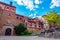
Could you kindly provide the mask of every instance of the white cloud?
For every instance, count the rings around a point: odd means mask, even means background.
[[[29,17],[33,16],[33,14],[30,14]]]
[[[39,1],[40,4],[42,4],[42,1]]]
[[[43,16],[37,16],[35,12],[34,14],[30,14],[29,17],[36,18],[37,17],[39,19],[43,18],[41,17]]]
[[[35,4],[41,4],[43,2],[41,0],[39,1],[40,0],[35,0]]]
[[[36,16],[36,14],[33,15]]]
[[[40,19],[43,17],[41,16],[36,16]]]
[[[31,18],[35,18],[37,17],[33,17]]]
[[[36,17],[36,13],[35,14],[34,12],[33,17]]]
[[[32,14],[30,14],[29,17],[35,18],[36,17],[36,13]]]
[[[36,18],[37,17],[39,19],[43,18],[41,17],[43,16],[36,16],[32,18]]]
[[[26,6],[26,8],[29,8],[31,10],[34,8],[33,1],[29,0],[13,0],[15,1],[20,5]]]
[[[35,0],[35,4],[39,4],[39,0]]]
[[[35,8],[38,8],[38,5],[35,5]]]
[[[23,4],[22,0],[13,0],[18,2],[17,3],[17,4],[22,5],[23,5]]]
[[[35,0],[33,4],[33,0],[13,0],[17,2],[17,4],[22,5],[31,10],[35,9],[33,8],[38,8],[38,3],[39,4],[43,2],[42,1],[36,0]],[[34,5],[34,3],[37,4],[37,5]]]
[[[52,0],[50,8],[59,7],[60,7],[60,0]]]
[[[41,20],[42,16],[37,16],[36,13],[34,13],[32,18],[36,18],[36,16],[39,20],[40,18]]]

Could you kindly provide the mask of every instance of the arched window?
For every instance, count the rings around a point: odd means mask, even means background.
[[[9,28],[7,28],[5,32],[6,37],[7,36],[10,36],[11,34],[11,29]]]

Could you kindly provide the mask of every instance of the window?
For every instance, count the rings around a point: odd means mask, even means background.
[[[16,18],[18,19],[20,17],[17,16]]]
[[[41,28],[41,25],[39,25],[39,28]]]
[[[25,20],[24,21],[25,23]]]
[[[22,19],[20,16],[20,21]]]
[[[11,9],[14,10],[16,9]]]
[[[27,27],[27,22],[26,25]]]
[[[38,27],[36,25],[35,23],[35,27]]]
[[[29,25],[32,26],[32,24]]]
[[[6,7],[6,9],[9,9],[9,7]]]
[[[12,11],[15,11],[15,9],[12,9]]]
[[[8,16],[11,16],[11,14],[8,14]]]

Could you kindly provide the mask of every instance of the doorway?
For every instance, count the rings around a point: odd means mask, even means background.
[[[7,28],[5,32],[6,37],[7,36],[10,36],[11,34],[11,29],[9,28]]]

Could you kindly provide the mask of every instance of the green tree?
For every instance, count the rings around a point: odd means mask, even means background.
[[[58,23],[60,26],[60,14],[58,14],[59,18],[57,21],[57,25]]]
[[[59,19],[60,21],[60,15],[59,17],[60,14],[57,14],[58,13],[54,10],[50,11],[44,16],[48,22],[50,24],[54,22],[54,23],[59,24],[60,24],[60,23]]]
[[[20,23],[16,28],[15,26],[16,35],[23,35],[27,33],[28,33],[28,31],[26,27],[23,23]]]

